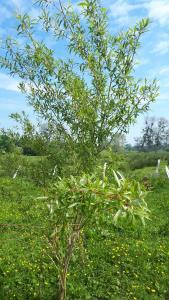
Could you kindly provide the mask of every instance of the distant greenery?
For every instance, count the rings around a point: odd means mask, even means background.
[[[169,150],[169,122],[167,119],[163,118],[159,118],[151,117],[152,118],[147,118],[145,121],[144,128],[142,129],[142,133],[141,137],[136,139],[136,149],[142,151],[156,151],[161,149],[165,150]]]
[[[1,131],[0,136],[0,153],[7,152],[7,153],[12,152],[13,152],[14,148],[15,148],[15,144],[14,139],[9,136],[10,135],[6,133],[8,132],[5,132]]]
[[[157,166],[157,162],[159,158],[160,159],[167,165],[169,164],[169,152],[161,150],[162,151],[158,151],[154,152],[155,151],[147,152],[136,152],[138,151],[132,152],[128,152],[128,155],[127,153],[126,157],[128,164],[128,168],[132,170],[136,169],[140,169],[146,167],[150,167]]]

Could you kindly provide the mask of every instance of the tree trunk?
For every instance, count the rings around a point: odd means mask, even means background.
[[[66,281],[67,273],[67,271],[63,276],[63,277],[60,281],[59,297],[59,300],[65,300],[66,294],[66,283],[67,279]]]
[[[73,233],[69,239],[67,253],[64,258],[63,261],[63,267],[60,276],[59,281],[60,285],[59,292],[59,298],[56,300],[65,300],[66,296],[66,290],[67,274],[69,266],[70,261],[72,256],[74,246],[79,235],[79,230],[75,232],[73,232]]]

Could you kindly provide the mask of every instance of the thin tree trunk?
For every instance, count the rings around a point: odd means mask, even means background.
[[[67,275],[69,266],[73,251],[74,246],[79,235],[79,230],[75,232],[74,231],[69,240],[67,253],[64,258],[63,263],[63,267],[62,271],[60,275],[59,281],[60,285],[59,292],[59,300],[65,300],[66,298],[66,291]]]
[[[60,282],[59,296],[59,300],[64,300],[66,297],[66,288],[67,276],[67,272],[65,269],[62,277],[61,275],[62,279],[61,277]]]

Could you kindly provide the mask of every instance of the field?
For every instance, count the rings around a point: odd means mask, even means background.
[[[72,259],[70,271],[68,275],[67,292],[67,299],[83,300],[88,299],[94,300],[139,299],[169,299],[169,221],[168,217],[169,211],[169,181],[164,172],[164,168],[162,163],[160,176],[155,176],[155,166],[127,169],[128,176],[145,183],[148,192],[146,200],[150,211],[150,219],[146,223],[145,227],[139,226],[117,227],[103,223],[101,228],[93,227],[86,230],[84,238],[81,242],[81,248]],[[50,234],[50,218],[48,212],[46,196],[48,187],[41,171],[40,180],[34,182],[35,173],[31,176],[18,176],[14,179],[3,170],[0,179],[0,276],[0,299],[4,300],[9,299],[56,299],[57,289],[57,268],[51,257],[51,250],[47,238]]]

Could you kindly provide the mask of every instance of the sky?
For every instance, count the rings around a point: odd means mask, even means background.
[[[136,76],[140,78],[157,79],[160,89],[160,94],[155,103],[151,104],[149,112],[140,116],[137,120],[135,125],[130,127],[129,133],[127,136],[127,142],[134,144],[134,139],[140,135],[141,130],[143,127],[145,117],[149,116],[162,117],[169,119],[169,0],[102,0],[103,6],[107,7],[109,16],[110,28],[114,33],[132,26],[137,22],[144,17],[149,17],[151,21],[151,24],[148,31],[141,40],[141,47],[138,52],[137,59],[139,63],[136,68],[135,71]],[[25,96],[21,93],[17,87],[19,82],[17,78],[10,77],[4,70],[0,70],[0,127],[8,128],[14,124],[9,117],[10,113],[17,112],[26,111],[34,121],[34,114],[32,108],[26,104]],[[38,14],[38,8],[34,5],[32,0],[0,0],[0,9],[1,13],[0,24],[0,39],[4,39],[8,35],[13,35],[15,31],[15,12],[29,12],[32,17],[36,17]],[[79,1],[73,0],[75,10]],[[63,45],[59,45],[59,50],[64,52]]]

